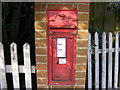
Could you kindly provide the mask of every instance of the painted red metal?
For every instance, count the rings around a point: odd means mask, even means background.
[[[48,68],[48,84],[51,85],[74,85],[75,82],[74,78],[75,80],[75,67],[76,51],[76,36],[77,30],[76,31],[77,23],[75,20],[72,24],[71,22],[58,24],[57,23],[56,21],[53,25],[53,22],[51,22],[51,16],[59,15],[60,14],[64,12],[66,13],[65,15],[66,15],[68,14],[67,13],[72,16],[72,18],[75,17],[74,19],[76,19],[76,13],[75,15],[76,11],[77,10],[57,10],[59,11],[55,10],[49,10],[47,12],[47,18],[48,24],[47,22],[48,27],[47,34],[47,52]],[[65,38],[66,42],[66,48],[65,57],[57,57],[57,38]],[[62,59],[60,58],[64,58],[66,59],[66,63],[64,64],[59,64],[59,59]],[[64,24],[69,26],[71,23],[71,26],[66,28],[65,26],[63,27]],[[70,14],[68,13],[74,13],[74,15]],[[55,14],[54,12],[55,11]]]
[[[48,10],[48,20],[49,28],[76,28],[77,27],[77,23],[76,20],[77,22],[76,11],[74,10]]]

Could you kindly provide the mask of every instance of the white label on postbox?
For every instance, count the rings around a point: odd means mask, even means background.
[[[66,64],[66,58],[59,58],[59,64]]]
[[[65,57],[66,55],[65,56],[66,52],[66,38],[57,38],[57,57]]]

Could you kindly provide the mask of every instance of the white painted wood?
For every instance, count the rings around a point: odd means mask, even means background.
[[[16,88],[19,89],[20,88],[19,81],[19,77],[18,64],[17,51],[17,45],[14,43],[13,42],[10,46],[11,56],[11,62],[12,68],[13,82],[13,86],[15,90]]]
[[[30,55],[30,47],[28,43],[25,43],[23,47],[24,59],[24,63],[25,69],[24,67],[25,71],[25,78],[26,88],[32,89],[30,88],[32,88],[32,84],[31,81],[32,83],[31,76],[31,68]]]
[[[4,54],[4,49],[2,43],[0,43],[0,82],[1,86],[0,87],[1,89],[6,88],[7,88],[6,77],[5,71],[5,67]]]
[[[119,64],[118,59],[119,61],[119,54],[118,50],[119,46],[119,34],[117,32],[116,34],[115,38],[116,36],[115,49],[115,58],[114,71],[114,88],[118,88],[118,77],[119,73],[118,72]]]
[[[107,33],[103,32],[102,37],[102,79],[101,82],[102,80],[101,88],[106,88],[106,34]]]
[[[112,59],[113,61],[112,52],[112,33],[109,33],[109,49],[108,62],[108,88],[112,88]]]
[[[92,67],[91,54],[91,34],[89,32],[88,45],[88,88],[92,88]]]
[[[109,51],[108,47],[107,49],[106,47],[106,53],[110,52]],[[102,49],[99,49],[99,54],[102,53]],[[112,52],[115,52],[115,48],[112,48]],[[93,52],[92,50],[91,54],[95,54],[94,50]],[[119,51],[120,51],[119,47],[118,50]]]
[[[98,33],[96,32],[94,36],[95,40],[95,46],[96,44],[95,49],[95,88],[99,88],[99,42]]]
[[[12,66],[10,65],[5,65],[6,67],[6,73],[12,73]],[[18,67],[19,73],[25,73],[25,69],[23,68],[26,68],[22,65],[19,65]],[[31,67],[31,73],[35,73],[35,66],[33,64]]]

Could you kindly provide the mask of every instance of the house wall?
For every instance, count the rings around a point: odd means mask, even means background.
[[[34,25],[35,29],[35,44],[36,50],[35,48],[36,58],[36,64],[37,82],[37,87],[40,88],[73,88],[85,88],[86,78],[86,71],[87,57],[88,39],[88,34],[89,10],[89,3],[85,3],[81,2],[83,3],[35,3],[35,21]],[[46,33],[47,29],[46,22],[46,10],[49,9],[77,9],[78,15],[78,32],[76,46],[76,64],[75,81],[75,85],[56,85],[58,86],[53,85],[49,86],[48,84],[47,71],[47,38]]]

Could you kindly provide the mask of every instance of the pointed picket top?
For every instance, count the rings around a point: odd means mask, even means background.
[[[112,33],[110,31],[109,36],[110,37],[112,37]]]
[[[95,35],[98,35],[98,32],[95,32]]]
[[[12,45],[16,45],[15,41],[14,43],[13,41],[11,44],[12,47]]]
[[[13,44],[12,42],[10,46],[11,48],[11,52],[14,52],[17,46],[17,45],[14,41]]]
[[[27,43],[26,42],[23,46],[23,48],[29,49],[30,47],[31,46]]]
[[[103,31],[102,36],[106,36],[106,33],[104,32]]]

